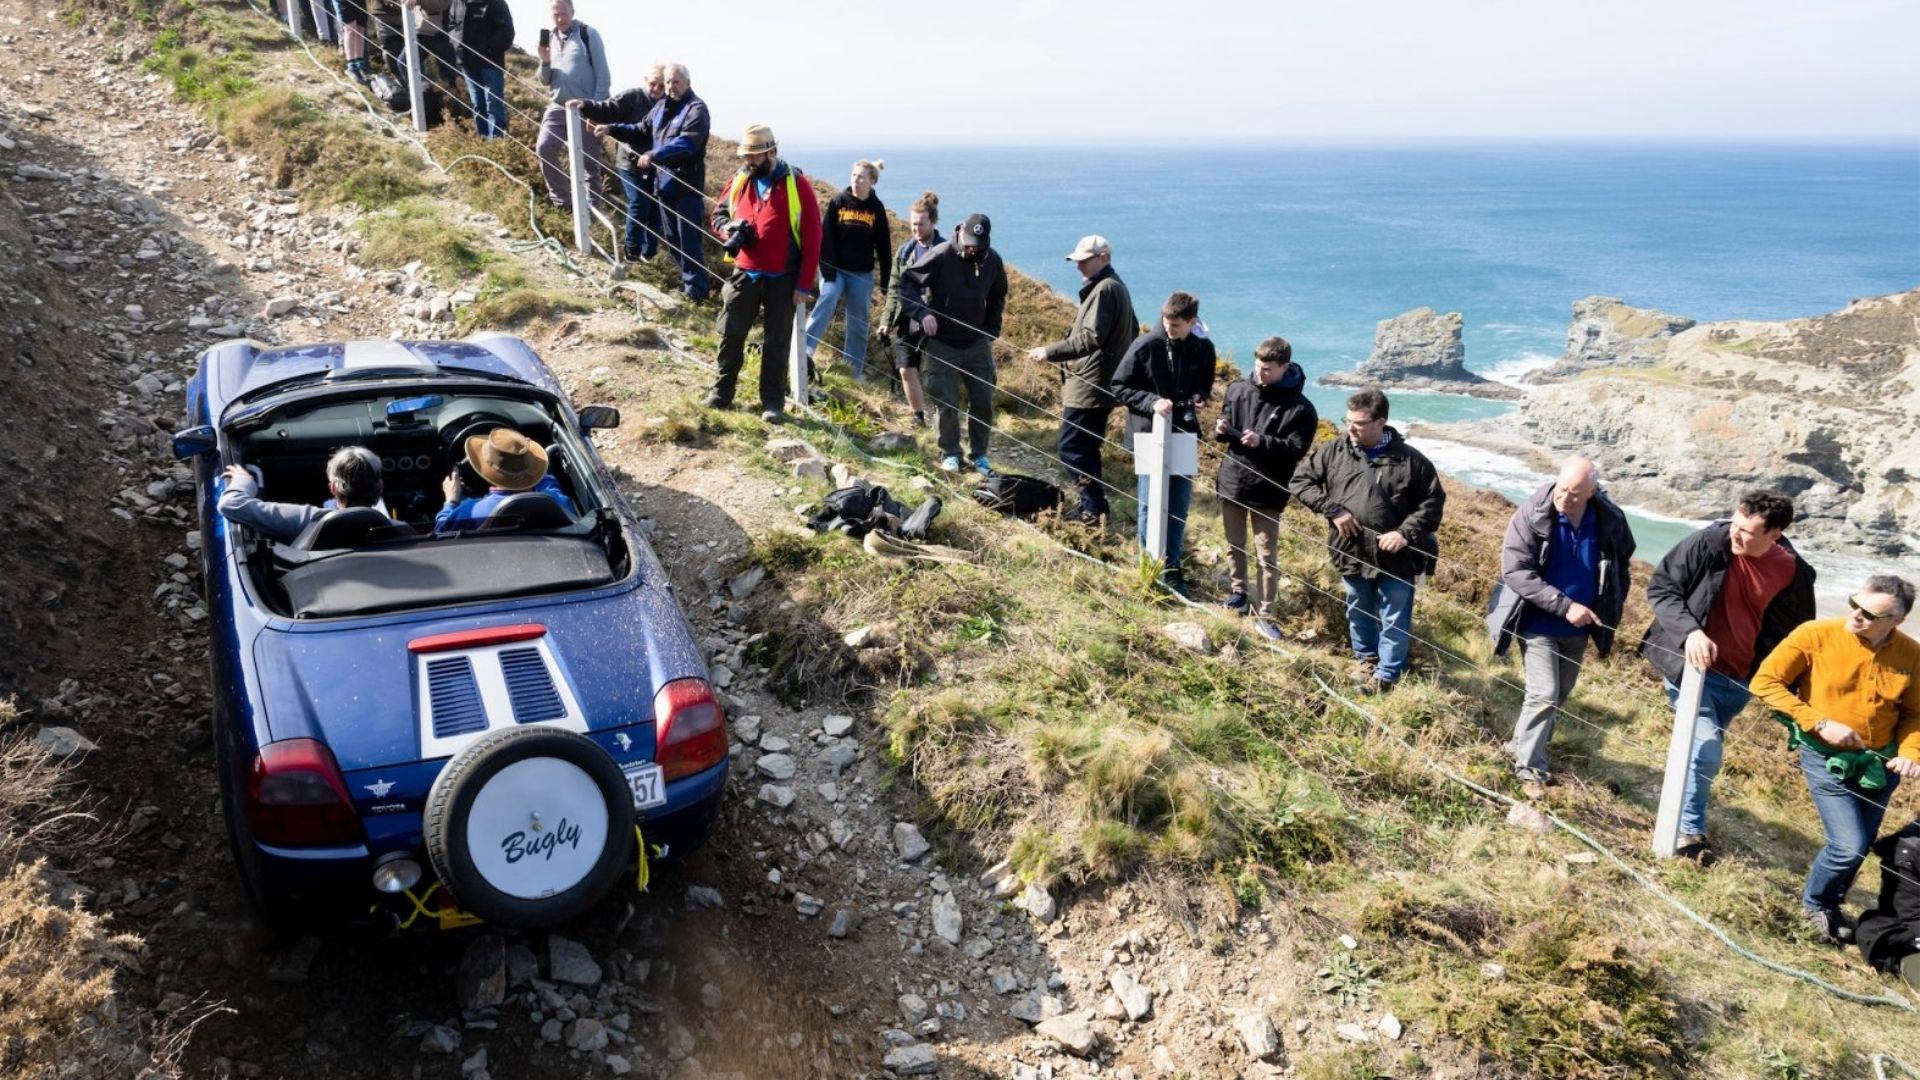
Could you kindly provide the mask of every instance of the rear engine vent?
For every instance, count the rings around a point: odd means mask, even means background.
[[[557,691],[541,652],[535,648],[503,650],[499,656],[502,672],[505,679],[516,722],[523,724],[557,719],[566,715],[566,707]]]
[[[470,658],[463,655],[428,661],[427,670],[434,735],[443,738],[484,730],[488,724]]]

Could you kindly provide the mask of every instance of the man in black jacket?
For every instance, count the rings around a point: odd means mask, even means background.
[[[1231,564],[1231,592],[1223,606],[1239,615],[1253,607],[1255,632],[1277,641],[1280,632],[1272,619],[1279,574],[1276,556],[1280,518],[1290,498],[1288,484],[1312,443],[1318,423],[1317,410],[1304,394],[1305,372],[1293,362],[1290,342],[1279,336],[1267,338],[1256,347],[1253,378],[1237,380],[1228,386],[1221,415],[1215,422],[1214,437],[1227,446],[1216,481]],[[1258,558],[1251,605],[1248,593],[1247,537],[1250,525]]]
[[[1170,432],[1198,434],[1197,406],[1210,399],[1215,376],[1216,357],[1212,343],[1194,332],[1199,319],[1199,299],[1185,292],[1173,292],[1163,304],[1159,326],[1133,340],[1115,372],[1112,388],[1115,398],[1128,409],[1124,428],[1130,451],[1137,435],[1152,430],[1155,416],[1168,416]],[[1176,475],[1169,477],[1164,584],[1185,596],[1186,587],[1181,560],[1192,491],[1193,477]],[[1137,538],[1144,549],[1149,537],[1149,490],[1151,477],[1137,477]]]
[[[1625,515],[1601,490],[1598,465],[1577,455],[1564,461],[1557,480],[1538,488],[1510,517],[1501,554],[1501,576],[1490,599],[1487,621],[1496,656],[1504,656],[1515,639],[1521,648],[1525,681],[1524,700],[1507,750],[1512,756],[1516,775],[1530,799],[1540,797],[1551,780],[1546,754],[1558,713],[1576,685],[1589,639],[1599,657],[1609,656],[1630,584],[1629,565],[1636,543]]]
[[[1405,670],[1411,637],[1415,578],[1432,571],[1438,552],[1437,539],[1446,497],[1435,467],[1388,424],[1389,402],[1382,391],[1367,388],[1348,398],[1344,437],[1324,442],[1309,455],[1293,482],[1293,495],[1330,522],[1327,546],[1345,587],[1351,644],[1360,662],[1352,673],[1363,694],[1390,692]]]
[[[1782,535],[1795,516],[1792,499],[1775,491],[1753,491],[1741,497],[1731,521],[1715,522],[1683,539],[1661,560],[1646,589],[1654,617],[1640,651],[1662,674],[1669,700],[1677,703],[1680,683],[1688,666],[1705,671],[1705,681],[1697,714],[1676,854],[1705,863],[1714,857],[1706,837],[1705,820],[1712,782],[1722,763],[1724,732],[1751,697],[1747,686],[1756,667],[1789,632],[1815,615],[1814,572]]]
[[[483,139],[503,138],[507,130],[507,108],[504,95],[506,54],[514,39],[513,19],[507,0],[467,0],[461,29],[462,60],[477,133]]]
[[[1110,512],[1102,476],[1101,449],[1115,402],[1110,387],[1118,365],[1140,330],[1127,287],[1112,269],[1111,248],[1105,237],[1090,235],[1082,238],[1066,259],[1075,263],[1083,278],[1075,320],[1066,339],[1027,351],[1030,362],[1058,362],[1062,367],[1062,420],[1058,437],[1059,458],[1080,491],[1077,505],[1063,515],[1064,519],[1097,525]]]
[[[577,105],[591,135],[597,139],[611,135],[625,147],[619,176],[626,196],[626,219],[623,238],[623,258],[629,262],[651,259],[657,251],[660,212],[655,189],[655,167],[639,165],[638,158],[652,150],[652,133],[645,121],[657,102],[666,95],[666,65],[658,62],[650,67],[645,84],[625,90],[611,98],[597,101],[568,101],[569,107]]]
[[[918,320],[922,334],[926,386],[935,406],[942,471],[960,472],[959,391],[965,385],[968,411],[968,439],[972,468],[983,476],[992,474],[988,453],[994,415],[993,394],[998,381],[991,346],[1000,333],[1009,281],[1001,258],[990,246],[990,221],[985,214],[973,214],[957,229],[955,240],[938,245],[903,275],[902,291],[908,316]]]

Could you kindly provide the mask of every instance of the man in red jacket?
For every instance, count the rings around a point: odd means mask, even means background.
[[[711,408],[730,408],[743,362],[746,335],[764,311],[764,340],[759,385],[763,422],[781,424],[787,387],[786,368],[797,298],[810,301],[816,296],[822,232],[820,209],[810,184],[800,171],[779,159],[773,132],[763,124],[748,127],[737,151],[744,163],[714,207],[712,225],[736,268],[723,288],[718,359],[720,373],[705,403]]]

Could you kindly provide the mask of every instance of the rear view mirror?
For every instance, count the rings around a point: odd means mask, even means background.
[[[620,425],[621,419],[619,410],[615,407],[603,405],[590,405],[581,409],[578,414],[579,428],[583,434],[599,428],[615,428]]]
[[[214,451],[217,445],[215,430],[211,425],[201,425],[177,432],[171,437],[172,452],[177,459],[190,459]]]

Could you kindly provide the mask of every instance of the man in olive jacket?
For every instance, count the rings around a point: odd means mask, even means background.
[[[1520,644],[1525,682],[1523,702],[1507,749],[1512,756],[1515,774],[1529,797],[1538,798],[1552,778],[1547,766],[1547,750],[1559,711],[1575,687],[1590,639],[1598,656],[1609,656],[1630,587],[1630,559],[1637,546],[1625,515],[1600,488],[1599,467],[1589,458],[1574,456],[1564,462],[1557,480],[1543,485],[1510,516],[1501,556],[1501,575],[1490,600],[1487,621],[1496,656],[1504,656],[1515,639]]]
[[[1085,282],[1079,292],[1080,305],[1066,339],[1028,350],[1028,360],[1062,364],[1062,420],[1058,437],[1058,456],[1080,491],[1077,506],[1063,516],[1067,519],[1095,525],[1109,513],[1102,474],[1101,452],[1115,400],[1110,390],[1114,372],[1140,329],[1127,287],[1111,267],[1111,248],[1105,237],[1090,235],[1082,238],[1066,259],[1075,263]]]
[[[1385,393],[1367,388],[1348,398],[1344,437],[1325,441],[1311,452],[1292,481],[1295,498],[1330,522],[1327,546],[1345,587],[1351,644],[1360,662],[1352,674],[1364,694],[1390,692],[1405,670],[1411,637],[1415,577],[1432,571],[1438,551],[1437,539],[1446,497],[1434,466],[1387,423],[1389,406]]]

